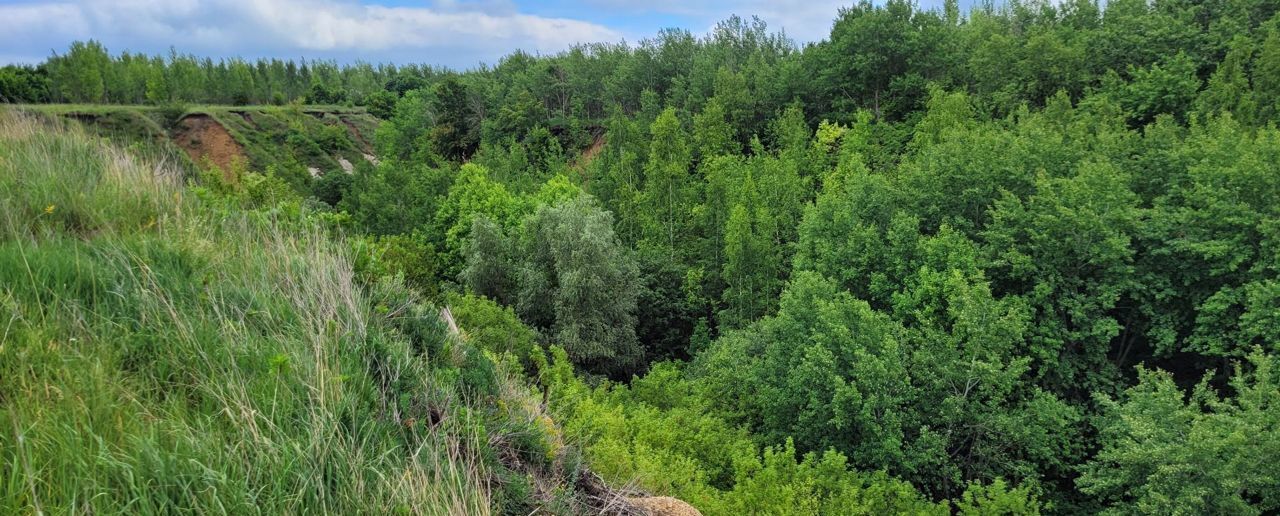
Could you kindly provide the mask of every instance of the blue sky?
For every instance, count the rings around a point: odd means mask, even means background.
[[[166,54],[171,46],[182,52],[215,57],[245,57],[320,58],[355,61],[440,64],[464,69],[482,62],[491,63],[515,49],[550,54],[581,42],[640,40],[668,27],[682,27],[700,35],[729,15],[760,16],[773,29],[784,29],[791,38],[801,43],[825,38],[839,7],[849,0],[714,0],[699,2],[668,0],[627,1],[619,0],[299,0],[0,0],[0,63],[38,62],[54,51],[63,51],[71,41],[95,38],[113,52],[124,50]]]

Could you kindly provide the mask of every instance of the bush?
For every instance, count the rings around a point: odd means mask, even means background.
[[[381,90],[371,94],[364,99],[365,105],[370,114],[382,120],[388,120],[394,115],[395,105],[398,99],[395,93],[385,90]]]
[[[499,355],[510,354],[529,372],[534,372],[530,354],[537,343],[537,333],[520,322],[511,308],[501,306],[486,298],[469,294],[460,296],[455,294],[448,298],[449,305],[457,323],[463,330],[470,343],[480,348]]]
[[[332,171],[323,175],[313,183],[313,195],[320,200],[332,207],[337,207],[351,188],[354,181],[354,175],[343,173],[336,171]]]

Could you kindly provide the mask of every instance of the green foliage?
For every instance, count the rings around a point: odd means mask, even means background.
[[[1133,78],[1127,82],[1122,82],[1118,75],[1108,76],[1107,81],[1112,82],[1119,96],[1118,101],[1136,125],[1145,125],[1154,121],[1155,117],[1162,114],[1181,115],[1189,112],[1200,88],[1200,81],[1196,74],[1195,63],[1184,53],[1180,53],[1161,64],[1153,64],[1150,68],[1132,69],[1128,72]]]
[[[364,101],[366,107],[371,115],[383,120],[390,119],[393,115],[395,111],[395,106],[398,99],[396,94],[390,91],[380,90],[365,97]]]
[[[475,346],[498,355],[510,354],[531,373],[533,368],[532,356],[537,345],[537,333],[522,323],[510,307],[504,307],[487,298],[468,294],[449,296],[449,305],[460,327],[465,328],[468,341]]]
[[[1102,450],[1084,467],[1084,475],[1078,480],[1081,490],[1100,499],[1113,514],[1259,514],[1276,511],[1280,501],[1274,488],[1279,471],[1273,461],[1261,459],[1280,453],[1280,386],[1276,374],[1276,359],[1255,351],[1230,380],[1235,397],[1223,399],[1203,381],[1189,395],[1179,388],[1168,373],[1140,368],[1138,384],[1126,391],[1120,400],[1101,398],[1105,411],[1100,427]]]
[[[637,369],[641,355],[635,332],[636,301],[640,285],[635,260],[614,236],[612,216],[587,195],[558,204],[541,206],[522,223],[519,244],[518,289],[515,305],[522,318],[567,350],[573,362],[593,373],[623,375]]]
[[[366,285],[376,283],[380,278],[398,276],[402,278],[405,284],[430,298],[436,297],[439,260],[432,245],[418,237],[407,235],[382,235],[352,239],[353,270]]]
[[[715,156],[735,154],[739,147],[734,132],[734,128],[726,121],[726,111],[719,99],[713,98],[708,102],[703,111],[696,116],[693,123],[694,150],[702,161]]]
[[[435,87],[432,105],[435,117],[431,135],[435,150],[440,155],[449,159],[460,160],[469,157],[475,150],[478,144],[477,114],[466,86],[456,78],[449,77]]]
[[[800,454],[789,440],[782,446],[760,448],[743,429],[734,427],[708,410],[709,398],[672,363],[658,363],[645,377],[633,379],[630,386],[606,385],[593,389],[573,376],[565,351],[553,347],[550,365],[545,362],[540,377],[551,394],[552,409],[567,417],[561,420],[567,434],[583,440],[592,467],[608,479],[633,482],[654,493],[678,497],[698,507],[704,514],[948,514],[947,503],[932,504],[909,484],[880,473],[866,474],[851,469],[845,456],[837,452]],[[1028,488],[1009,488],[1003,481],[987,486],[972,484],[956,507],[974,514],[1038,514],[1039,504]]]
[[[338,206],[351,213],[354,219],[367,231],[374,234],[396,234],[427,226],[435,219],[439,198],[447,188],[449,171],[386,161],[375,168],[357,169],[352,185]]]
[[[741,326],[768,313],[773,298],[776,294],[779,257],[773,239],[774,232],[772,216],[761,206],[752,211],[740,204],[734,206],[726,223],[723,278],[726,286],[724,293],[725,312],[720,316],[723,324],[733,327]]]
[[[6,65],[0,68],[0,102],[11,103],[38,103],[47,102],[51,99],[50,82],[47,66],[36,67],[15,65]]]
[[[995,281],[1011,291],[1020,292],[1037,313],[1030,338],[1030,354],[1042,361],[1041,374],[1057,392],[1068,392],[1072,385],[1091,391],[1107,388],[1115,367],[1108,357],[1112,342],[1121,332],[1121,325],[1113,316],[1122,297],[1134,287],[1133,247],[1130,240],[1140,217],[1136,199],[1127,186],[1128,178],[1113,167],[1084,163],[1075,178],[1066,179],[1038,178],[1035,195],[1024,202],[1008,197],[995,203],[991,212],[993,219],[983,238],[996,253],[990,266]],[[1071,270],[1081,264],[1090,264],[1086,270]]]
[[[353,174],[340,173],[335,171],[323,175],[314,182],[312,189],[316,198],[330,206],[335,207],[340,205],[351,190],[356,180]]]
[[[1197,100],[1197,111],[1205,116],[1229,113],[1239,120],[1247,122],[1251,121],[1257,108],[1252,89],[1246,75],[1246,65],[1252,58],[1252,44],[1246,36],[1240,36],[1232,41],[1230,50],[1209,79],[1206,87]]]
[[[784,295],[778,315],[719,339],[699,360],[699,370],[708,391],[718,393],[716,404],[734,419],[749,423],[767,443],[791,436],[802,450],[835,449],[851,457],[860,468],[887,469],[951,496],[961,493],[964,480],[1005,478],[1036,479],[1041,468],[1072,454],[1069,431],[1079,414],[1044,392],[1026,391],[1026,361],[1008,358],[1026,323],[1016,304],[995,302],[980,288],[973,287],[954,273],[934,276],[939,285],[922,284],[901,298],[899,310],[911,315],[902,324],[837,290],[834,284],[810,272],[797,275]],[[925,303],[907,299],[926,294],[943,297]],[[970,457],[965,461],[938,461],[947,456]]]
[[[500,228],[514,227],[525,211],[520,199],[510,193],[503,184],[489,179],[488,170],[477,165],[467,164],[458,171],[446,196],[439,202],[439,206],[434,215],[435,234],[442,235],[443,248],[446,264],[458,264],[462,261],[464,245],[475,221],[482,216],[497,223]],[[404,227],[416,227],[426,223],[426,218],[410,222]],[[445,272],[451,277],[458,277],[459,269],[450,269]]]
[[[697,279],[659,253],[648,252],[637,255],[641,287],[637,299],[637,323],[636,332],[645,353],[645,362],[652,362],[669,359],[688,359],[691,355],[690,339],[706,304],[694,291],[699,287]]]
[[[500,227],[487,218],[476,218],[466,249],[467,264],[461,276],[470,291],[514,306],[521,319],[567,350],[574,363],[596,374],[624,375],[638,367],[641,354],[635,331],[636,301],[641,287],[634,258],[620,245],[612,229],[612,217],[585,194],[574,198],[541,206],[521,222],[519,237],[508,238]]]
[[[652,137],[648,161],[644,170],[644,205],[649,218],[644,226],[646,238],[651,244],[667,251],[668,256],[675,257],[677,236],[683,237],[689,211],[689,178],[688,169],[691,156],[681,124],[673,109],[666,109],[653,123],[650,129]]]
[[[101,102],[105,100],[106,90],[104,79],[110,60],[105,48],[98,42],[91,40],[87,42],[76,42],[72,44],[66,56],[56,61],[52,68],[53,80],[58,85],[60,97],[72,102]]]

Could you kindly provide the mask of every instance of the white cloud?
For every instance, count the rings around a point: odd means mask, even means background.
[[[841,7],[849,5],[849,1],[819,1],[788,0],[786,1],[764,1],[752,2],[743,10],[756,14],[774,29],[784,30],[790,38],[800,42],[811,42],[824,39],[829,36],[831,27]]]
[[[771,31],[784,30],[790,38],[802,43],[825,39],[829,34],[831,26],[841,7],[850,5],[857,0],[713,0],[698,2],[690,2],[683,0],[649,0],[643,3],[626,0],[587,0],[588,4],[601,8],[616,9],[632,13],[660,13],[688,18],[695,23],[708,23],[707,32],[717,22],[735,14],[747,18],[756,16],[765,21]]]
[[[43,57],[51,49],[63,49],[73,39],[97,38],[112,50],[159,51],[171,46],[198,54],[219,56],[304,55],[316,57],[365,58],[374,62],[399,56],[415,61],[471,66],[482,60],[491,62],[517,48],[543,53],[562,50],[577,43],[620,40],[621,33],[600,25],[572,19],[544,17],[519,13],[510,2],[463,3],[445,0],[430,7],[391,7],[361,4],[350,0],[113,0],[81,0],[59,3],[0,5],[0,47],[10,54],[33,53],[32,59]]]

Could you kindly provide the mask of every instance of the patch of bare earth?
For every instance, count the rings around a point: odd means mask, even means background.
[[[574,164],[574,168],[581,170],[591,163],[599,154],[604,149],[605,143],[605,139],[603,135],[597,135],[593,140],[590,146],[583,150],[581,154]]]
[[[206,159],[225,173],[229,173],[234,162],[243,162],[247,159],[241,146],[224,127],[210,116],[202,114],[194,114],[183,118],[175,129],[174,142],[188,153],[192,160],[198,163],[204,163]]]
[[[348,119],[340,116],[339,119],[348,129],[350,133],[356,141],[363,153],[367,156],[372,149],[372,145],[370,143],[364,136],[356,125]]]

